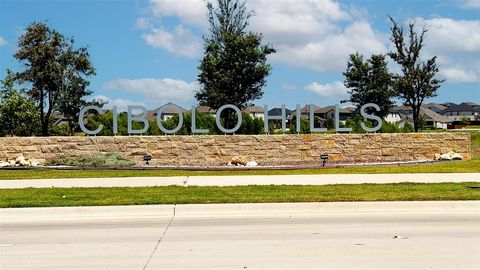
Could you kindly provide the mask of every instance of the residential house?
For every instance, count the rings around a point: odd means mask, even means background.
[[[452,121],[457,122],[461,122],[464,118],[468,118],[471,121],[479,121],[480,119],[480,109],[474,107],[465,102],[458,105],[454,105],[447,108],[442,112],[443,116],[449,117],[448,118]]]
[[[145,118],[149,121],[156,121],[158,113],[159,110],[164,107],[168,105],[171,106],[171,105],[176,106],[180,109],[182,113],[184,113],[188,112],[188,110],[178,105],[171,102],[169,102],[164,105],[153,110],[147,112],[147,117]],[[171,118],[175,115],[178,114],[177,110],[171,109],[172,108],[168,108],[164,110],[163,110],[161,115],[160,116],[161,121],[164,121]]]
[[[435,103],[431,102],[433,103],[424,104],[425,107],[437,113],[441,114],[442,112],[443,111],[449,107],[439,104]]]
[[[394,123],[398,124],[407,116],[399,112],[391,111],[390,111],[388,115],[384,117],[384,120],[389,123]],[[403,125],[402,126],[403,128]]]
[[[319,108],[315,111],[315,115],[321,117],[319,118],[328,119],[330,118],[335,119],[335,106],[327,106],[323,108]],[[355,113],[355,108],[351,107],[346,107],[348,108],[340,108],[339,111],[339,121],[345,121],[353,116],[354,111]]]
[[[479,109],[480,111],[480,105],[476,103],[472,102],[466,102],[466,103],[474,108]]]
[[[248,114],[254,118],[259,118],[264,119],[264,108],[263,108],[259,106],[248,106],[250,107],[246,107],[243,111]]]
[[[207,114],[213,115],[215,118],[216,114],[216,110],[215,110],[208,106],[204,106],[200,105],[201,106],[197,106],[196,109],[197,112]]]
[[[456,106],[457,104],[450,102],[445,102],[443,103],[439,104],[446,107],[447,107],[447,108],[452,106]]]
[[[426,127],[430,128],[441,129],[447,129],[448,126],[452,121],[446,117],[433,111],[422,105],[420,109],[420,116],[422,116],[425,122]],[[385,119],[398,119],[400,116],[400,120],[397,122],[392,121],[393,123],[397,123],[401,128],[407,123],[413,125],[413,109],[409,106],[399,106],[392,109],[390,113]],[[398,113],[398,116],[394,115]]]

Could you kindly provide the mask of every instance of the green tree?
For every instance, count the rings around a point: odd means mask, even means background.
[[[73,38],[66,38],[54,29],[49,28],[46,24],[34,22],[27,27],[25,33],[19,38],[18,45],[19,49],[13,56],[18,60],[24,63],[25,69],[16,75],[17,79],[22,83],[26,83],[30,84],[31,88],[27,93],[32,97],[39,111],[41,124],[41,133],[44,137],[49,135],[49,122],[52,112],[59,109],[59,105],[61,101],[65,105],[60,109],[66,109],[68,105],[77,108],[83,105],[78,103],[79,98],[89,94],[89,91],[85,89],[88,84],[84,78],[95,74],[86,46],[75,50]],[[66,114],[71,114],[69,110]]]
[[[211,2],[207,4],[210,27],[210,34],[204,38],[204,56],[198,68],[200,72],[197,78],[202,87],[196,94],[196,98],[201,105],[209,106],[215,110],[226,104],[233,104],[241,110],[250,105],[250,101],[261,98],[263,94],[262,88],[266,85],[266,77],[270,74],[271,68],[267,61],[267,56],[276,51],[270,46],[262,44],[262,34],[246,32],[246,28],[253,13],[247,9],[245,2],[240,0],[218,0],[216,9]],[[233,110],[227,109],[221,115],[226,128],[232,128],[235,120]]]
[[[435,56],[422,63],[420,54],[424,44],[424,36],[428,29],[424,28],[417,34],[414,22],[409,23],[408,36],[404,36],[404,29],[400,26],[390,17],[392,24],[391,30],[392,34],[391,39],[394,45],[394,50],[388,54],[394,61],[400,65],[401,69],[401,73],[393,76],[394,81],[393,86],[399,97],[403,101],[404,105],[411,107],[413,111],[414,129],[417,133],[420,128],[419,118],[421,106],[425,98],[433,97],[437,95],[437,90],[441,85],[444,80],[435,79],[435,77],[439,70],[436,61],[436,56]],[[404,39],[408,38],[408,42]]]
[[[242,113],[242,124],[240,128],[236,133],[237,134],[248,134],[252,135],[259,134],[263,134],[264,132],[264,123],[263,119],[257,117],[253,117],[247,113],[243,112]]]
[[[296,126],[296,115],[294,115],[291,120],[289,130],[291,134],[310,134],[310,123],[309,119],[304,117],[300,117],[300,129],[301,130],[297,131]]]
[[[463,116],[462,118],[461,116],[461,121],[463,125],[470,125],[470,120],[467,116]]]
[[[7,70],[7,74],[4,80],[1,81],[0,98],[0,126],[11,136],[17,135],[18,136],[30,136],[34,134],[38,131],[38,114],[34,105],[25,95],[22,90],[18,90],[14,89],[14,78],[13,73],[9,70]]]
[[[86,101],[85,97],[92,94],[93,92],[87,89],[89,82],[83,78],[79,77],[73,77],[70,84],[65,87],[67,87],[66,91],[63,91],[60,97],[58,104],[58,111],[60,111],[68,121],[69,135],[74,135],[75,130],[78,126],[78,120],[81,109],[87,106],[94,105],[102,108],[107,102],[97,99],[90,101]]]
[[[370,59],[364,61],[364,57],[357,53],[350,55],[348,62],[346,72],[342,73],[346,77],[344,84],[349,90],[350,98],[341,102],[350,102],[354,104],[358,107],[368,103],[376,103],[380,108],[380,112],[375,113],[381,117],[385,117],[389,112],[393,104],[392,98],[396,95],[392,88],[392,77],[388,70],[387,63],[384,55],[372,55]]]

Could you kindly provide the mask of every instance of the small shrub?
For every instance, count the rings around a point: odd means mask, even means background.
[[[135,164],[134,160],[129,159],[118,153],[109,153],[102,155],[91,155],[78,157],[66,156],[62,156],[56,157],[48,161],[46,165],[54,166],[63,165],[83,167],[94,166],[94,167],[107,166],[130,166]]]

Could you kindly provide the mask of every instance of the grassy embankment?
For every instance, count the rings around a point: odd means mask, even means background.
[[[480,183],[454,183],[432,184],[398,183],[400,184],[368,184],[346,185],[306,186],[249,186],[227,187],[180,187],[176,186],[162,187],[128,188],[68,188],[26,189],[0,190],[0,207],[45,207],[123,205],[170,204],[215,203],[257,203],[290,202],[330,202],[353,201],[406,201],[437,200],[480,200],[480,188],[472,188],[480,185]]]

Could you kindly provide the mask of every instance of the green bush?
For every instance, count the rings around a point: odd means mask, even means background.
[[[52,159],[47,162],[47,165],[54,166],[63,165],[83,167],[92,166],[96,167],[107,166],[128,166],[135,165],[134,161],[118,153],[110,153],[102,155],[90,155],[78,157],[64,156],[59,156]]]

